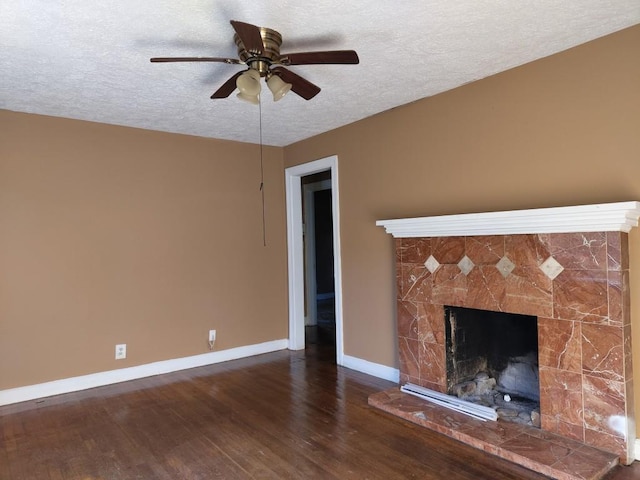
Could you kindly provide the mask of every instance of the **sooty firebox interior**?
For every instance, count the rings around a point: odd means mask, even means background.
[[[448,393],[460,396],[473,396],[477,391],[478,379],[490,379],[495,389],[502,394],[510,394],[539,402],[537,317],[531,316],[456,307],[445,307],[447,379]]]

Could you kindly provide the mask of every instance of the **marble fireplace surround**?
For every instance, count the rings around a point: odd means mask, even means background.
[[[640,201],[619,203],[377,221],[395,238],[397,285],[397,317],[399,349],[400,383],[409,382],[446,393],[444,306],[448,305],[538,316],[541,429],[618,455],[624,464],[634,460],[635,425],[633,403],[629,277],[628,232],[639,223]]]

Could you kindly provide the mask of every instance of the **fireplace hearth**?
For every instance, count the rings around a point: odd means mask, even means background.
[[[499,378],[498,367],[489,367],[484,373],[471,365],[485,360],[455,360],[468,368],[460,373],[448,374],[451,360],[447,360],[447,329],[443,320],[446,310],[460,307],[534,317],[538,343],[530,366],[538,363],[540,430],[617,454],[623,463],[632,462],[635,428],[632,394],[630,311],[627,232],[636,225],[640,211],[640,202],[599,205],[382,221],[377,223],[395,236],[397,291],[397,316],[400,382],[416,384],[442,393],[449,393],[453,387],[477,377]],[[505,355],[515,363],[524,363],[533,351],[524,350]]]

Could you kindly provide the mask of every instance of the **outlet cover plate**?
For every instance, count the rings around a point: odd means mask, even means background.
[[[117,360],[126,358],[126,344],[117,344],[115,347],[115,359]]]

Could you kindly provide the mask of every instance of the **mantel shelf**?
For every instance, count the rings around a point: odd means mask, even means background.
[[[400,219],[378,220],[375,225],[384,227],[386,232],[398,238],[497,235],[551,233],[603,232],[612,231],[629,232],[632,228],[637,226],[640,215],[640,202],[635,201],[613,203],[508,211],[449,215]]]

